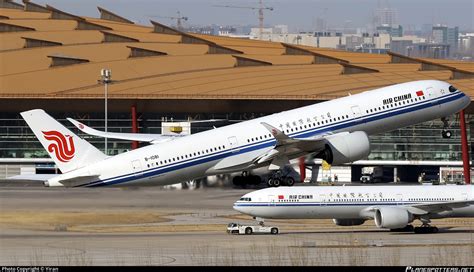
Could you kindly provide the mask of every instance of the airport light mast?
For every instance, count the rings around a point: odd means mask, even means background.
[[[104,96],[105,100],[104,105],[105,125],[104,129],[107,134],[108,128],[108,84],[112,82],[111,77],[111,70],[109,69],[101,69],[101,79],[98,81],[103,84],[104,84]],[[108,150],[107,137],[105,137],[105,152],[106,156],[108,154]]]

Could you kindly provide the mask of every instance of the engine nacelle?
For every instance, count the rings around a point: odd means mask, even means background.
[[[409,213],[406,209],[394,207],[379,207],[375,212],[375,218],[374,216],[375,223],[378,228],[382,228],[393,229],[402,228],[406,226],[413,221],[413,217],[411,213]]]
[[[338,165],[359,160],[365,158],[369,155],[370,151],[370,142],[368,137],[366,133],[362,131],[355,131],[357,132],[347,133],[349,132],[335,134],[327,137],[326,142],[325,149],[316,155],[317,158],[321,158],[330,164]]]
[[[362,225],[367,220],[363,219],[333,219],[333,221],[336,225],[341,226],[349,226]]]

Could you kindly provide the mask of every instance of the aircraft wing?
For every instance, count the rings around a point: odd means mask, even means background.
[[[420,204],[414,205],[407,207],[410,213],[420,215],[430,213],[439,213],[445,211],[450,211],[454,208],[459,208],[466,207],[472,205],[474,205],[474,200],[470,200],[468,201],[463,201],[447,202],[428,204]]]
[[[288,156],[295,156],[304,155],[321,151],[325,148],[326,141],[325,140],[325,135],[320,135],[319,137],[312,139],[301,139],[291,138],[276,128],[264,122],[260,123],[271,132],[277,142],[274,148],[258,157],[254,161],[255,164],[263,164],[269,162],[271,162],[269,169],[272,170],[278,169],[290,163],[289,162]]]
[[[133,141],[148,142],[154,144],[166,142],[174,139],[178,137],[185,137],[180,135],[176,135],[170,136],[158,134],[151,134],[129,133],[103,132],[89,127],[71,118],[66,119],[75,125],[78,129],[87,134],[100,137],[127,140]]]

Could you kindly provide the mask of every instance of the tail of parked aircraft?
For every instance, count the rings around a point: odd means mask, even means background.
[[[107,156],[92,145],[86,141],[80,138],[49,115],[44,111],[40,109],[36,109],[20,113],[21,115],[46,150],[59,168],[64,173],[77,169],[82,167],[105,159]]]

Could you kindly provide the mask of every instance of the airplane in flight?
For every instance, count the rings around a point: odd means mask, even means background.
[[[424,186],[414,186],[406,185],[399,186],[308,186],[268,188],[248,193],[234,203],[233,208],[241,213],[253,216],[263,225],[264,219],[332,219],[336,225],[343,226],[361,225],[367,220],[374,219],[377,228],[399,231],[421,233],[438,233],[438,228],[430,225],[431,219],[447,218],[474,217],[474,186],[468,185]],[[415,220],[420,220],[423,224],[419,227],[414,227],[410,224]]]
[[[307,106],[182,137],[166,139],[154,134],[109,134],[91,130],[81,123],[70,119],[79,129],[105,137],[125,139],[152,143],[149,145],[113,156],[108,156],[86,141],[80,138],[40,109],[22,112],[21,115],[63,174],[51,178],[44,182],[45,186],[84,187],[146,185],[168,185],[212,175],[239,172],[243,173],[242,178],[252,178],[245,175],[249,169],[268,167],[275,175],[271,179],[274,186],[294,184],[294,180],[281,175],[278,170],[289,164],[289,160],[305,156],[322,159],[333,165],[338,165],[366,158],[370,151],[369,135],[384,132],[438,118],[445,118],[467,107],[471,98],[447,82],[432,80],[423,80],[394,85]],[[442,135],[449,138],[450,132],[445,128]]]

